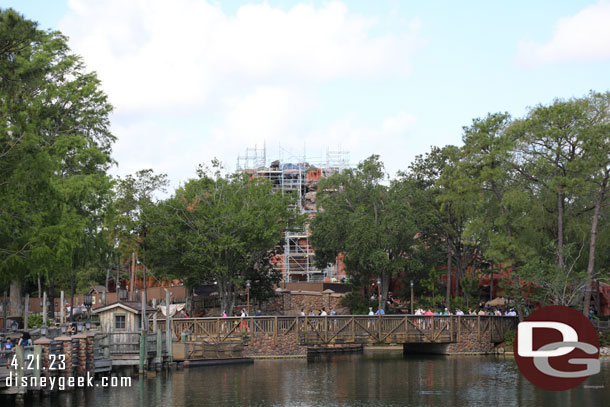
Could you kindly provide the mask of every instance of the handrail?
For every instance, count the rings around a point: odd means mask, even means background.
[[[476,333],[478,339],[487,334],[490,341],[502,340],[506,331],[515,328],[518,318],[509,316],[475,316],[435,315],[431,316],[413,315],[329,315],[327,316],[272,316],[180,318],[172,319],[172,329],[178,336],[182,333],[218,343],[233,338],[237,338],[259,333],[271,334],[276,341],[279,336],[293,334],[298,336],[300,342],[316,342],[328,343],[334,340],[354,340],[377,342],[407,340],[434,342],[456,342],[461,335]],[[166,329],[166,319],[156,321],[159,329]]]

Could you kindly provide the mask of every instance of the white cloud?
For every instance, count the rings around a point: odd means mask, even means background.
[[[335,121],[323,129],[313,131],[307,135],[308,143],[333,147],[340,146],[341,150],[348,151],[351,159],[351,164],[355,165],[373,154],[380,155],[380,159],[385,163],[386,171],[393,177],[398,170],[404,170],[415,155],[425,150],[428,146],[426,141],[417,139],[413,133],[416,117],[403,111],[386,118],[376,125],[372,126],[362,126],[354,116],[348,116]]]
[[[118,0],[100,1],[70,0],[70,12],[60,25],[60,29],[71,37],[71,47],[84,58],[90,68],[97,71],[114,104],[121,110],[177,109],[195,106],[207,106],[235,87],[250,86],[253,82],[324,81],[343,76],[364,77],[392,74],[404,74],[409,71],[411,56],[418,43],[416,35],[418,24],[411,24],[406,34],[388,34],[372,35],[371,30],[380,25],[376,20],[349,13],[346,5],[340,2],[330,2],[318,8],[308,4],[299,4],[286,11],[274,8],[265,3],[244,5],[233,16],[225,14],[218,5],[198,0],[178,0],[170,2],[163,0],[130,1]]]
[[[383,120],[374,128],[363,127],[359,119],[343,111],[335,117],[318,118],[320,111],[333,104],[319,99],[325,86],[338,79],[385,81],[409,75],[414,52],[423,44],[418,35],[421,23],[418,19],[404,22],[402,31],[391,31],[378,19],[351,13],[345,3],[334,1],[317,6],[305,2],[288,9],[274,8],[265,3],[243,5],[233,14],[226,14],[217,3],[200,0],[143,0],[123,1],[70,0],[70,11],[60,24],[60,30],[70,37],[70,47],[83,57],[89,69],[96,70],[117,113],[113,119],[113,132],[118,136],[114,156],[120,165],[117,174],[128,174],[147,167],[169,174],[174,186],[192,176],[197,165],[217,157],[232,171],[236,157],[249,147],[266,143],[269,157],[274,156],[279,146],[300,155],[305,149],[309,155],[323,156],[327,147],[341,146],[352,151],[355,162],[368,156],[367,145],[385,143],[393,147],[413,124],[413,116],[403,112]],[[341,103],[341,95],[333,95],[333,103]]]
[[[415,116],[406,112],[402,112],[395,116],[386,118],[382,124],[382,129],[386,132],[390,134],[398,134],[403,133],[413,126],[415,120]]]
[[[586,62],[610,59],[610,2],[603,0],[598,3],[588,6],[573,16],[561,18],[556,24],[552,39],[548,42],[543,44],[532,42],[523,42],[519,45],[517,60],[521,65],[533,65],[550,64],[560,62]]]

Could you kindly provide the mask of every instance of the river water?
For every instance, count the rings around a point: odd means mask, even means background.
[[[115,407],[172,406],[437,406],[483,406],[487,407],[512,406],[610,406],[610,358],[601,358],[602,370],[578,387],[567,392],[550,392],[537,389],[521,376],[513,359],[509,357],[475,356],[425,356],[403,357],[401,353],[376,351],[359,354],[323,356],[310,360],[301,359],[257,360],[254,364],[201,367],[175,371],[141,379],[134,378],[130,387],[118,388],[95,388],[62,393],[51,398],[27,399],[26,406],[51,406],[60,405],[86,407],[94,406]]]

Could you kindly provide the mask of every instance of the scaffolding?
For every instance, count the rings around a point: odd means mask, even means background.
[[[264,143],[262,148],[260,148],[256,145],[252,148],[246,148],[245,154],[237,157],[237,171],[241,171],[245,169],[255,169],[264,168],[266,164],[266,148]]]
[[[280,159],[272,161],[267,167],[265,144],[261,150],[256,147],[247,149],[245,155],[238,157],[237,169],[247,173],[254,177],[262,177],[268,179],[271,183],[274,191],[284,194],[292,194],[296,198],[290,208],[302,214],[307,214],[311,217],[316,215],[315,196],[319,180],[349,167],[349,153],[342,150],[334,151],[327,150],[326,161],[321,160],[316,163],[306,162],[305,153],[302,157],[290,155],[285,160],[280,146]],[[294,281],[321,281],[327,278],[337,278],[337,266],[332,266],[322,270],[316,267],[313,260],[315,253],[310,242],[308,224],[296,230],[288,230],[284,232],[282,244],[276,248],[277,254],[273,263],[274,267],[282,273],[282,279],[287,282]]]

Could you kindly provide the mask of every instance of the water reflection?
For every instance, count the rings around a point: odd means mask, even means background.
[[[235,365],[197,368],[158,374],[144,379],[133,378],[132,387],[107,389],[97,388],[63,392],[50,398],[27,398],[27,404],[31,406],[52,406],[59,405],[79,407],[103,406],[114,407],[231,405],[260,406],[427,406],[431,405],[452,406],[547,406],[600,406],[610,399],[610,359],[602,359],[602,371],[577,388],[567,392],[549,392],[536,389],[520,375],[513,360],[490,357],[475,357],[414,356],[403,358],[401,353],[374,353],[362,354],[321,355],[311,359],[261,360],[252,365]]]

